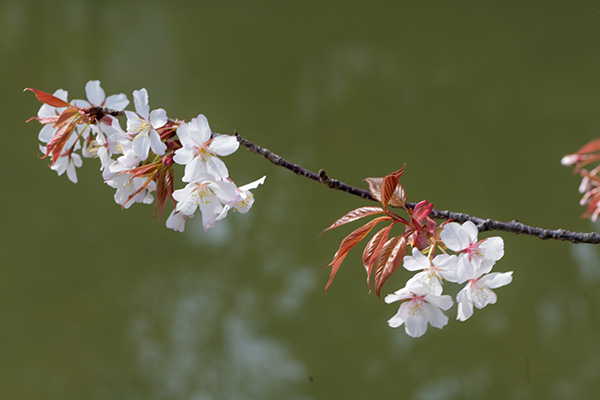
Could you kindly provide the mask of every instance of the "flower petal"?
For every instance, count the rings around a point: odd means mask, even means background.
[[[196,132],[193,139],[199,145],[203,144],[211,138],[212,132],[207,119],[202,113],[198,117],[192,120],[196,126]]]
[[[176,133],[183,147],[188,147],[193,150],[194,144],[190,138],[189,129],[190,131],[189,123],[182,123],[177,129]]]
[[[173,210],[168,218],[166,222],[166,227],[170,229],[172,229],[176,231],[183,232],[185,228],[185,222],[188,217],[180,213],[175,210]]]
[[[401,310],[402,306],[401,304],[400,308],[396,314],[391,318],[387,321],[388,325],[393,328],[396,328],[400,326],[404,323],[404,321],[401,316]]]
[[[75,166],[74,165],[70,163],[67,168],[66,172],[69,179],[70,180],[74,183],[76,183],[78,182],[76,172]]]
[[[468,298],[467,294],[466,289],[462,289],[457,295],[456,298],[458,306],[457,309],[457,320],[465,321],[473,315],[473,304]]]
[[[166,144],[162,142],[158,133],[154,130],[150,130],[149,135],[150,142],[151,146],[153,152],[158,155],[164,155],[167,147]]]
[[[96,106],[102,106],[104,101],[106,97],[104,91],[100,85],[100,81],[96,80],[91,80],[86,83],[85,89],[87,98],[90,103]]]
[[[221,135],[214,137],[209,147],[211,151],[215,153],[220,156],[226,156],[231,154],[235,152],[239,148],[239,144],[238,140],[234,137],[226,135]]]
[[[119,111],[121,111],[125,109],[129,103],[129,100],[128,100],[126,95],[122,93],[120,94],[111,95],[106,98],[104,106],[107,108]]]
[[[424,311],[427,317],[429,324],[434,327],[441,329],[448,323],[448,317],[437,307],[429,304],[425,304]]]
[[[430,304],[441,309],[446,310],[453,306],[453,301],[450,295],[444,295],[440,296],[427,294],[426,296],[425,294],[425,300]]]
[[[480,278],[479,282],[483,284],[492,289],[498,288],[507,285],[512,282],[512,271],[508,272],[502,273],[499,272],[491,273]]]
[[[217,179],[226,179],[229,175],[228,170],[224,162],[217,157],[209,157],[205,164],[207,172],[212,175]]]
[[[439,278],[436,274],[433,274],[429,271],[423,271],[416,274],[406,282],[406,287],[416,286],[419,285],[427,287],[428,292],[435,296],[439,296],[442,294],[443,290],[442,284]]]
[[[184,147],[175,151],[175,154],[173,158],[173,161],[178,164],[183,165],[187,165],[194,157],[193,151],[188,148]]]
[[[392,294],[388,294],[385,298],[384,301],[388,304],[390,304],[394,302],[399,301],[405,300],[412,297],[412,293],[404,288],[402,288]]]
[[[266,176],[263,176],[263,177],[257,180],[245,185],[239,187],[240,190],[244,191],[248,191],[256,188],[260,185],[263,184],[266,178]]]
[[[166,110],[165,110],[161,108],[153,110],[150,114],[149,121],[153,128],[156,129],[163,127],[168,121]]]
[[[133,140],[132,146],[135,156],[142,160],[146,160],[148,156],[150,147],[150,140],[147,135],[138,134]]]
[[[148,95],[147,90],[144,88],[139,90],[134,90],[133,94],[135,107],[136,111],[143,119],[148,120],[149,114],[149,106]]]
[[[445,225],[440,235],[440,237],[444,244],[450,249],[454,251],[460,251],[465,249],[471,244],[468,236],[466,232],[462,228],[460,224],[452,222]]]
[[[412,256],[405,256],[403,260],[404,266],[406,270],[412,271],[416,271],[425,269],[431,266],[430,260],[424,255],[416,248],[413,248]]]
[[[427,319],[425,315],[421,314],[411,315],[405,320],[405,330],[408,335],[414,338],[422,336],[426,333],[427,329]]]
[[[471,221],[465,221],[462,226],[462,230],[464,231],[468,238],[470,244],[477,242],[478,230],[477,226]]]
[[[500,260],[504,254],[504,243],[502,237],[492,237],[482,240],[481,244],[479,245],[478,250],[482,253],[485,258],[490,259],[496,261]]]

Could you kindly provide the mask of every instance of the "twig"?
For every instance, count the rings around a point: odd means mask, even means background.
[[[600,234],[595,232],[588,233],[567,231],[562,229],[553,230],[525,225],[515,220],[508,222],[504,222],[476,217],[463,213],[433,209],[430,215],[434,218],[439,219],[452,220],[461,223],[471,221],[476,224],[480,232],[487,231],[503,231],[518,234],[523,234],[537,237],[544,240],[549,239],[567,241],[577,243],[600,244]],[[376,201],[372,196],[369,191],[357,188],[331,178],[321,169],[317,174],[301,166],[288,161],[267,149],[257,145],[242,137],[235,131],[235,136],[241,145],[245,147],[251,152],[259,155],[276,165],[287,169],[298,175],[303,176],[321,183],[332,189],[339,190],[369,200]],[[406,202],[407,208],[412,209],[417,204]]]

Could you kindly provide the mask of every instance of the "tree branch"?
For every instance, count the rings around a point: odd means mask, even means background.
[[[588,233],[567,231],[562,229],[553,230],[525,225],[515,220],[508,222],[504,222],[476,217],[463,213],[433,209],[430,216],[437,219],[450,219],[456,222],[463,223],[470,220],[477,225],[480,232],[487,231],[503,231],[518,234],[523,234],[537,237],[544,240],[549,239],[567,241],[577,243],[600,244],[600,234],[595,232]],[[339,190],[369,200],[376,201],[371,195],[369,191],[354,187],[329,177],[323,169],[319,170],[318,174],[288,161],[267,149],[257,145],[242,137],[236,131],[235,136],[240,144],[245,147],[251,152],[259,155],[276,165],[287,169],[297,174],[321,183],[332,189]],[[417,204],[406,202],[407,208],[412,209]]]

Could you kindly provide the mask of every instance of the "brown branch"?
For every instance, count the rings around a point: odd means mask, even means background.
[[[480,232],[487,231],[503,231],[518,234],[523,234],[537,237],[544,240],[549,239],[567,241],[577,243],[600,244],[600,234],[595,232],[585,233],[568,231],[561,229],[554,230],[530,226],[521,223],[516,220],[505,222],[475,217],[467,214],[434,209],[430,214],[433,218],[451,220],[461,223],[471,221],[477,225]],[[367,190],[360,189],[331,178],[321,169],[318,174],[306,169],[300,165],[294,164],[267,149],[252,143],[235,132],[235,136],[241,145],[245,147],[251,152],[259,155],[276,165],[287,169],[298,175],[303,176],[321,183],[332,189],[339,190],[369,200],[376,201]],[[406,202],[407,208],[412,209],[417,204]]]

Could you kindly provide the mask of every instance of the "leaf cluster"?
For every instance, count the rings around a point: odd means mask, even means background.
[[[366,206],[355,209],[344,215],[323,231],[324,232],[358,220],[366,217],[377,216],[371,220],[353,231],[343,239],[330,264],[330,276],[325,288],[326,291],[333,281],[349,251],[364,239],[376,226],[381,224],[385,225],[376,232],[367,243],[363,251],[362,262],[367,275],[367,285],[371,290],[371,278],[374,283],[375,293],[379,297],[384,284],[401,264],[408,250],[408,246],[416,247],[421,250],[439,241],[439,232],[436,222],[429,216],[434,206],[426,201],[422,201],[412,208],[406,206],[406,192],[400,181],[405,169],[405,165],[399,170],[382,177],[365,179],[369,186],[369,191],[374,198],[381,203],[381,207]],[[395,224],[401,224],[405,228],[403,233],[395,236],[390,234]],[[401,208],[409,215],[406,219],[388,208]]]

